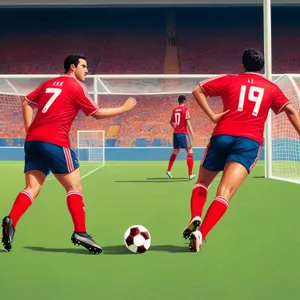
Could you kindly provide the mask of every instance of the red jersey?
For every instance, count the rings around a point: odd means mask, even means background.
[[[247,73],[236,75],[227,75],[221,76],[199,83],[201,88],[208,97],[221,96],[223,103],[224,111],[229,110],[217,124],[212,135],[219,135],[223,134],[250,138],[262,144],[264,129],[264,125],[268,115],[270,108],[277,114],[290,102],[277,85],[266,79],[258,73],[247,72]]]
[[[90,115],[94,113],[99,109],[88,94],[87,88],[79,81],[74,77],[70,75],[62,75],[62,76],[46,81],[31,93],[25,96],[29,103],[32,103],[38,106],[38,111],[32,123],[29,128],[25,141],[43,141],[67,148],[70,148],[69,134],[70,128],[80,109],[84,112],[85,115]]]
[[[175,124],[174,134],[175,133],[183,133],[188,134],[187,125],[187,124],[186,120],[190,119],[190,115],[189,111],[187,107],[181,105],[174,108],[172,114],[171,118],[171,122]]]

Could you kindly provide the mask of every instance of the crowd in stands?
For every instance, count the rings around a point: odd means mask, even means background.
[[[262,9],[257,7],[249,8],[214,8],[181,9],[176,11],[177,19],[176,24],[166,31],[166,16],[164,10],[112,10],[82,9],[70,11],[66,9],[38,10],[27,11],[24,24],[24,12],[20,10],[7,10],[2,13],[0,37],[0,74],[63,74],[63,60],[70,53],[84,53],[87,57],[90,74],[163,74],[163,69],[166,45],[177,46],[180,74],[221,74],[239,71],[241,53],[249,46],[263,50],[263,26]],[[101,129],[107,132],[110,126],[115,125],[120,126],[119,134],[116,138],[115,146],[137,146],[137,139],[145,139],[147,145],[170,145],[172,140],[172,130],[169,124],[170,116],[178,95],[158,95],[136,96],[138,104],[134,110],[125,115],[99,121],[86,117],[81,112],[77,117],[71,130],[71,144],[76,145],[76,130],[94,130]],[[298,18],[300,8],[276,8],[272,9],[273,15],[272,41],[273,73],[300,73],[300,61],[299,56],[300,40]],[[37,81],[24,80],[7,83],[4,78],[0,82],[0,98],[1,116],[0,137],[7,139],[7,145],[15,144],[12,139],[23,139],[24,133],[20,104],[24,95],[36,87]],[[202,146],[206,145],[213,126],[199,109],[189,93],[187,97],[191,100],[188,104],[192,117],[192,122],[196,135],[195,146]],[[98,98],[99,105],[108,107],[119,105],[124,102],[127,96],[103,95]],[[221,102],[217,99],[212,99],[213,106],[216,111],[222,111]],[[65,19],[68,13],[73,13],[73,18]],[[244,22],[245,9],[249,18]],[[281,132],[273,131],[280,136]],[[53,14],[56,19],[53,23]],[[88,80],[87,85],[92,85]]]
[[[101,120],[100,121],[90,117],[86,117],[81,111],[75,120],[71,129],[70,135],[71,143],[75,148],[77,144],[77,130],[103,130],[107,133],[110,126],[116,125],[120,125],[120,131],[115,146],[136,146],[136,139],[147,139],[149,142],[149,146],[153,145],[154,140],[161,139],[160,145],[171,145],[172,141],[172,129],[169,123],[172,110],[177,104],[177,99],[178,95],[149,95],[145,96],[136,96],[138,103],[135,109],[126,114],[114,118]],[[0,136],[10,140],[13,138],[18,139],[25,137],[21,108],[21,102],[24,97],[18,96],[0,95],[0,105],[2,112],[2,116],[0,130]],[[194,143],[195,146],[204,146],[208,142],[209,134],[213,130],[213,125],[198,107],[191,95],[186,95],[189,100],[187,105],[190,111],[192,118],[192,123],[196,136]],[[121,105],[127,98],[127,96],[101,96],[98,101],[100,106],[111,107]],[[213,108],[217,111],[222,111],[222,106],[220,99],[212,99]]]
[[[176,11],[176,25],[166,30],[166,13],[163,9],[133,10],[118,10],[84,9],[67,11],[62,9],[44,10],[30,10],[26,14],[26,25],[23,21],[24,12],[16,10],[2,12],[0,22],[1,29],[0,58],[0,74],[58,74],[63,72],[62,60],[70,53],[84,53],[88,59],[90,74],[162,74],[165,55],[166,45],[177,45],[180,73],[185,74],[214,74],[238,72],[240,63],[240,56],[246,47],[253,47],[263,50],[264,42],[264,36],[262,8],[258,7],[224,8],[203,8],[180,9]],[[300,42],[298,18],[300,7],[275,7],[272,11],[272,41],[273,73],[288,73],[299,72],[300,65],[299,54]],[[73,13],[73,20],[66,21],[65,15]],[[79,23],[74,20],[84,15],[84,19]],[[243,19],[247,9],[247,22]],[[53,14],[57,20],[53,23]],[[14,24],[10,23],[14,18]]]

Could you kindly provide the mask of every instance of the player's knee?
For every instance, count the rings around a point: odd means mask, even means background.
[[[179,151],[181,150],[177,148],[178,149],[174,149],[173,151],[173,154],[178,155]]]
[[[33,198],[37,198],[37,196],[38,196],[41,189],[41,186],[37,186],[27,185],[25,189]]]
[[[219,196],[223,197],[229,201],[232,197],[235,191],[236,190],[232,187],[230,187],[224,184],[220,184],[217,191],[217,196]]]
[[[79,184],[71,184],[65,187],[67,193],[71,191],[76,191],[82,193],[83,190],[82,187],[81,183],[77,183]]]

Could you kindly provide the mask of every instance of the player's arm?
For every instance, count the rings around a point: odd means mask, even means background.
[[[137,103],[135,98],[129,97],[122,106],[111,108],[100,108],[93,114],[91,116],[98,120],[101,119],[112,117],[122,114],[129,111],[135,107],[136,103]]]
[[[285,112],[290,122],[295,129],[298,133],[300,136],[300,119],[299,115],[291,103],[288,104],[281,110]]]
[[[43,86],[43,84],[36,89],[32,92],[26,96],[22,104],[22,112],[25,130],[26,133],[28,133],[28,130],[33,120],[33,114],[34,108],[36,108],[37,107],[39,102],[40,96]]]
[[[194,141],[195,138],[193,130],[191,123],[191,120],[189,119],[186,120],[188,130],[191,135]]]
[[[172,120],[169,122],[172,128],[175,129],[175,123],[172,122]]]
[[[24,124],[26,134],[27,132],[28,134],[28,130],[32,122],[33,118],[34,105],[28,102],[29,101],[25,98],[22,105],[22,112]]]
[[[186,122],[186,124],[187,128],[191,136],[192,136],[193,140],[195,139],[193,129],[191,123],[190,113],[188,109],[186,112],[185,118]]]
[[[171,117],[169,123],[173,130],[175,130],[176,126],[175,117],[174,110],[171,115]]]
[[[193,91],[192,93],[194,97],[198,104],[205,113],[213,123],[217,123],[223,116],[224,114],[228,112],[228,111],[220,113],[214,113],[210,107],[207,101],[206,96],[199,84]]]

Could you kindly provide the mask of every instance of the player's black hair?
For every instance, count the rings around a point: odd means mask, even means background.
[[[81,54],[72,54],[68,56],[67,56],[64,61],[64,65],[65,73],[66,73],[69,71],[71,64],[74,64],[76,68],[79,62],[79,59],[83,59],[86,60],[85,56]]]
[[[186,97],[184,95],[180,95],[178,98],[178,103],[181,104],[186,100]]]
[[[258,50],[257,49],[249,48],[244,51],[242,58],[242,62],[246,70],[246,71],[253,72],[261,71],[263,69],[264,65],[264,57],[262,53]]]

